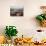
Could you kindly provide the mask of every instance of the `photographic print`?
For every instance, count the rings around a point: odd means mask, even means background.
[[[10,10],[10,16],[23,16],[23,10],[24,10],[22,6],[21,8],[19,7],[15,8],[17,7],[11,7]]]

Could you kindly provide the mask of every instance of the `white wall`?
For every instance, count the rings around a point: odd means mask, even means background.
[[[41,5],[46,5],[46,0],[0,0],[0,32],[1,34],[4,33],[4,29],[6,25],[15,25],[17,28],[19,32],[18,35],[20,36],[20,34],[24,34],[26,36],[27,35],[27,36],[31,36],[31,32],[33,34],[33,33],[36,33],[36,29],[41,29],[41,27],[38,26],[38,23],[36,22],[35,17],[36,15],[41,13],[40,8],[39,8]],[[17,6],[20,5],[20,6],[24,6],[24,16],[23,17],[12,17],[10,16],[10,6],[14,6],[14,5]],[[44,28],[43,29],[44,29]],[[46,29],[45,29],[46,30]],[[2,32],[2,33],[1,32]]]

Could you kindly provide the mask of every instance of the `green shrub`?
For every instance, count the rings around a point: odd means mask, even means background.
[[[43,14],[36,16],[36,19],[40,21],[44,21],[42,20],[46,19],[46,14]]]
[[[7,37],[11,38],[12,36],[16,36],[18,32],[15,26],[6,26],[5,33]]]

